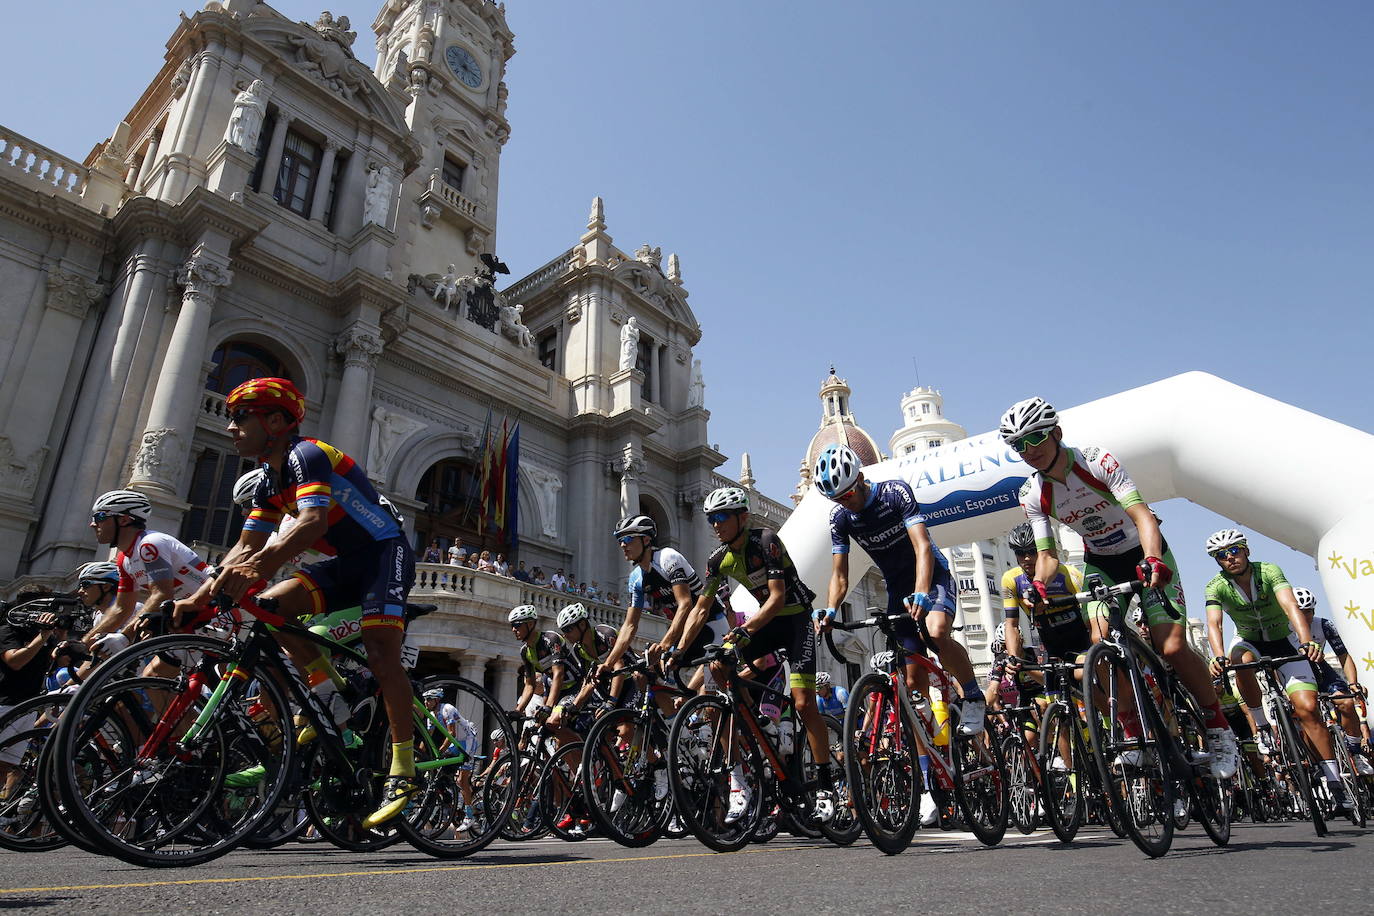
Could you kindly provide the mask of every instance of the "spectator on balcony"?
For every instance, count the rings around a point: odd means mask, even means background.
[[[549,587],[554,590],[559,592],[563,592],[567,590],[567,580],[564,574],[564,570],[560,567],[549,581]]]
[[[494,572],[499,575],[507,577],[511,576],[509,564],[504,555],[505,554],[498,553],[493,561],[494,565]]]
[[[475,549],[466,553],[465,562],[466,567],[474,570],[479,568],[479,554]]]
[[[548,587],[548,581],[546,576],[541,567],[535,567],[531,576],[531,580],[532,584],[541,587]]]
[[[456,538],[453,544],[448,548],[448,555],[449,563],[453,565],[464,565],[468,552],[463,546],[461,538]]]
[[[529,573],[526,569],[526,561],[520,560],[516,570],[513,574],[513,578],[524,583],[533,583],[534,581]]]
[[[597,581],[593,580],[590,586],[585,589],[585,596],[591,600],[597,601],[601,601],[601,593]]]
[[[442,563],[442,550],[440,546],[439,540],[436,536],[431,542],[424,552],[421,562],[430,563]]]
[[[489,572],[496,572],[496,566],[492,558],[490,550],[482,550],[477,563],[477,567],[480,571]]]
[[[587,596],[587,585],[585,581],[579,583],[574,591],[578,596]]]

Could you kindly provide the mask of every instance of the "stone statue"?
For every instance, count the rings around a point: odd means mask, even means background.
[[[455,264],[450,264],[446,273],[436,285],[432,295],[436,302],[442,302],[446,311],[454,304],[454,299],[458,292],[458,280]],[[460,302],[462,297],[458,297]]]
[[[645,243],[638,248],[635,253],[635,258],[641,262],[661,272],[661,266],[660,268],[662,253],[660,247],[652,247]]]
[[[687,402],[689,407],[704,407],[704,380],[702,370],[702,361],[694,358],[691,373]]]
[[[555,472],[522,460],[521,467],[533,486],[542,524],[542,533],[546,538],[557,539],[559,532],[557,508],[558,494],[563,486],[563,481]]]
[[[520,303],[512,306],[500,306],[500,330],[503,335],[515,341],[523,348],[529,348],[533,346],[533,335],[527,326],[523,324],[522,315],[524,306]]]
[[[394,186],[394,180],[390,166],[372,163],[369,170],[365,194],[364,223],[375,223],[384,227],[388,225]]]
[[[377,405],[372,412],[373,423],[367,467],[371,476],[375,479],[384,479],[384,472],[400,445],[414,433],[427,426],[425,422],[396,411]]]
[[[228,143],[249,152],[256,152],[259,135],[267,110],[268,91],[261,79],[256,79],[236,95],[231,116],[223,139]]]
[[[619,370],[635,369],[638,355],[638,346],[640,334],[636,317],[630,316],[621,330],[620,343]]]

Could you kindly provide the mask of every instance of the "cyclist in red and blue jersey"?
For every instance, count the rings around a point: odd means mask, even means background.
[[[265,470],[238,542],[226,556],[217,577],[205,583],[193,597],[178,603],[178,616],[193,614],[218,592],[236,601],[258,582],[271,579],[288,561],[310,547],[328,558],[304,567],[294,576],[263,591],[263,597],[275,598],[282,613],[300,617],[362,605],[362,638],[372,672],[380,686],[392,731],[392,762],[381,805],[365,822],[370,829],[398,815],[415,789],[411,713],[414,692],[401,661],[407,595],[414,581],[414,555],[397,518],[387,510],[359,464],[330,444],[295,434],[305,414],[304,398],[288,379],[256,378],[239,385],[227,396],[228,427],[240,456],[257,460]],[[349,716],[349,706],[339,694],[329,661],[308,641],[279,634],[279,641],[340,726]],[[269,544],[269,537],[288,513],[297,520],[286,535]]]
[[[850,537],[854,539],[883,574],[889,595],[887,613],[910,615],[899,623],[896,634],[905,651],[923,655],[933,647],[945,669],[958,681],[964,696],[960,728],[966,735],[982,732],[985,712],[984,698],[965,648],[953,638],[957,591],[947,561],[930,539],[921,510],[910,485],[901,480],[866,482],[857,455],[846,446],[830,445],[818,456],[813,477],[820,492],[835,503],[830,515],[833,560],[827,608],[814,613],[822,629],[848,593],[848,558]],[[908,689],[926,691],[925,674],[915,663],[905,665]],[[915,621],[923,618],[933,646],[927,648]]]

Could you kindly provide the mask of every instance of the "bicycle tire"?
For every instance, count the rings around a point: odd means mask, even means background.
[[[1153,697],[1120,650],[1110,642],[1100,642],[1091,647],[1084,661],[1084,696],[1106,696],[1110,714],[1089,717],[1090,738],[1102,785],[1123,829],[1139,849],[1152,858],[1163,856],[1171,847],[1174,833],[1173,812],[1174,784],[1158,746],[1155,723],[1159,716],[1139,715],[1146,696],[1153,705]],[[1128,704],[1135,705],[1143,735],[1128,748],[1121,731],[1119,710]],[[1118,761],[1118,753],[1135,749],[1142,759],[1132,766]],[[1118,677],[1131,684],[1134,697],[1118,697]],[[1098,672],[1104,667],[1108,670],[1105,677]]]
[[[1000,739],[1003,757],[1006,762],[1009,803],[1010,824],[1022,835],[1028,835],[1034,832],[1038,825],[1037,806],[1039,799],[1039,791],[1025,753],[1025,741],[1023,737],[1009,732]]]
[[[1355,769],[1355,765],[1346,740],[1346,734],[1339,725],[1332,723],[1327,726],[1333,744],[1334,758],[1347,800],[1347,817],[1355,827],[1362,829],[1366,826],[1368,811],[1361,781]]]
[[[669,736],[669,777],[677,813],[692,834],[708,847],[718,852],[732,852],[744,847],[760,824],[767,790],[763,764],[752,737],[740,726],[733,702],[718,694],[704,694],[689,699],[676,713]],[[744,813],[734,821],[728,821],[731,776],[737,766],[749,795]]]
[[[491,759],[494,746],[512,747],[516,736],[503,709],[489,693],[471,680],[449,675],[428,676],[415,689],[417,700],[434,689],[443,692],[443,703],[451,703],[475,730],[465,751],[475,758],[467,764],[416,770],[421,787],[401,815],[400,833],[413,847],[436,858],[453,859],[465,857],[485,848],[498,836],[516,802],[514,791],[483,793],[480,800],[471,781],[478,763]],[[443,735],[429,734],[423,741],[417,728],[415,743],[419,765],[431,760]],[[468,804],[473,806],[474,826],[461,834],[458,829],[464,821]],[[430,724],[420,720],[417,711],[417,726]]]
[[[1051,829],[1061,843],[1072,843],[1086,818],[1086,806],[1084,778],[1087,761],[1078,755],[1081,746],[1081,731],[1076,743],[1074,733],[1080,730],[1080,720],[1076,714],[1070,714],[1061,703],[1054,703],[1047,709],[1042,728],[1040,763],[1044,781],[1045,813]],[[1068,769],[1056,769],[1052,763],[1058,756]],[[1069,746],[1069,756],[1065,759],[1062,751],[1065,744]]]
[[[638,710],[625,708],[610,711],[596,721],[586,735],[584,761],[581,771],[583,796],[588,810],[601,832],[620,845],[630,848],[643,848],[657,840],[672,809],[671,792],[667,785],[666,731],[651,714],[643,718]],[[655,783],[657,772],[662,774],[666,791],[661,799],[656,797]],[[621,732],[629,729],[629,741],[622,741]],[[651,757],[657,752],[657,764]]]
[[[11,756],[17,753],[21,760],[11,767],[8,798],[0,802],[0,848],[23,852],[47,851],[63,847],[70,843],[65,834],[46,818],[40,799],[43,777],[39,762],[54,728],[53,724],[39,724],[38,718],[47,714],[57,706],[64,706],[70,694],[59,694],[55,696],[41,695],[15,705],[0,720],[0,735],[17,724],[19,729],[0,744],[0,754]]]
[[[862,677],[852,688],[844,722],[844,759],[855,810],[865,834],[875,847],[889,855],[899,854],[908,847],[920,823],[919,806],[923,784],[915,735],[897,696],[889,678],[874,671]],[[884,749],[887,710],[897,710],[896,729]],[[884,709],[882,715],[874,714],[865,728],[868,709]]]
[[[590,822],[591,818],[582,799],[579,771],[582,763],[584,743],[580,741],[564,743],[551,755],[540,774],[538,794],[542,808],[547,812],[553,835],[568,842],[579,842],[589,838],[591,831],[576,829],[583,820]],[[570,818],[571,822],[567,827],[560,826],[565,817]]]
[[[1191,765],[1192,773],[1186,784],[1197,819],[1214,844],[1220,847],[1228,845],[1231,835],[1231,804],[1232,780],[1219,780],[1212,773],[1210,762]],[[1201,714],[1187,697],[1174,696],[1174,713],[1179,729],[1179,739],[1183,746],[1185,757],[1192,758],[1205,754],[1210,759],[1206,728]]]
[[[830,820],[816,825],[821,835],[837,846],[850,846],[863,834],[862,825],[853,806],[847,777],[843,763],[843,725],[835,716],[821,714],[827,733],[828,763],[833,780],[830,792],[835,811]],[[813,758],[806,732],[800,729],[795,738],[797,748],[792,760],[799,761],[801,765],[793,764],[798,776],[809,782],[815,779]]]
[[[61,802],[84,832],[104,853],[143,867],[172,867],[200,864],[225,854],[254,832],[274,809],[284,787],[292,759],[292,743],[279,738],[290,731],[289,721],[275,722],[276,744],[242,706],[245,696],[234,688],[224,693],[220,706],[192,744],[166,739],[153,759],[142,757],[146,734],[131,732],[131,719],[142,730],[163,717],[156,709],[184,698],[190,704],[174,727],[183,732],[204,708],[206,694],[177,679],[126,676],[128,662],[161,653],[183,653],[195,662],[189,670],[206,675],[206,685],[220,682],[215,666],[235,656],[235,644],[203,636],[171,634],[128,647],[92,674],[72,698],[59,723],[53,760]],[[113,739],[118,743],[97,791],[87,793],[86,774],[70,764],[85,743]],[[287,697],[271,677],[258,681],[280,719],[291,708]],[[261,766],[261,778],[251,785],[229,786],[225,777]]]
[[[1297,799],[1307,818],[1311,821],[1317,836],[1326,836],[1329,831],[1313,783],[1305,739],[1299,732],[1293,720],[1291,710],[1286,699],[1275,707],[1279,712],[1279,732],[1283,745],[1283,756],[1287,772],[1297,789]]]
[[[964,735],[956,728],[952,737],[951,756],[955,777],[955,797],[967,827],[982,844],[995,847],[1004,838],[1009,818],[1009,801],[1005,761],[1002,756],[1000,744],[995,740],[991,720],[985,715],[984,729],[976,735]]]
[[[550,826],[541,811],[537,795],[538,781],[544,762],[535,755],[520,753],[518,760],[502,758],[488,778],[486,792],[506,791],[506,787],[511,786],[511,768],[515,769],[516,777],[514,787],[510,791],[514,799],[513,808],[506,822],[501,828],[500,835],[508,841],[517,842],[537,839],[549,833]]]
[[[80,827],[61,803],[60,795],[55,778],[55,771],[53,763],[53,750],[56,742],[50,737],[39,754],[38,765],[40,784],[39,801],[45,820],[72,845],[94,855],[103,855],[101,849],[83,833]]]

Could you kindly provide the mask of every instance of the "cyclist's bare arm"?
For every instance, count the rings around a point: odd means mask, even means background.
[[[1142,502],[1126,509],[1127,514],[1135,524],[1140,540],[1144,557],[1161,557],[1163,549],[1163,542],[1157,519],[1147,503]],[[1153,573],[1148,586],[1153,587],[1161,586],[1165,583],[1157,581],[1158,573]]]
[[[221,566],[217,589],[235,601],[258,581],[271,578],[287,562],[316,543],[328,531],[328,509],[324,507],[310,507],[302,510],[296,522],[285,536],[270,544],[263,539],[263,546],[239,556]]]
[[[557,705],[561,693],[565,671],[564,665],[556,664],[551,667],[549,690],[546,699],[546,705],[551,708]]]
[[[1052,581],[1059,571],[1059,559],[1056,551],[1052,549],[1039,549],[1037,554],[1034,579],[1045,584]]]
[[[709,615],[710,607],[715,598],[702,595],[691,610],[690,617],[684,627],[683,635],[676,645],[686,648],[692,645]]]
[[[1008,657],[1019,657],[1023,648],[1020,628],[1018,619],[1014,617],[1006,617],[1004,628],[1004,638]]]
[[[605,662],[601,665],[601,670],[608,670],[617,666],[630,645],[637,632],[643,609],[630,607],[626,609],[625,619],[618,633],[616,641],[608,653]]]
[[[666,633],[660,644],[667,647],[691,644],[681,641],[682,635],[688,627],[695,606],[689,586],[685,583],[676,583],[671,586],[674,597],[677,603],[677,607]]]
[[[1217,604],[1209,604],[1206,609],[1207,629],[1207,638],[1214,657],[1222,657],[1226,654],[1224,650],[1222,629],[1224,612],[1221,606]]]
[[[828,587],[827,602],[827,608],[839,608],[849,590],[849,565],[847,553],[834,553],[832,557],[832,573]],[[825,622],[821,620],[818,624],[818,629]]]
[[[270,533],[245,529],[241,533],[238,541],[225,556],[221,562],[220,568],[237,563],[261,550],[267,542]],[[204,582],[191,597],[178,602],[178,606],[196,607],[206,605],[218,587],[218,576]]]
[[[102,636],[120,631],[125,625],[129,623],[136,609],[136,601],[133,592],[124,592],[117,595],[115,603],[109,612],[103,615],[101,621],[87,633],[83,640],[88,646],[92,644]]]
[[[158,613],[163,602],[173,600],[175,596],[175,582],[171,579],[153,580],[144,603],[144,617]],[[138,618],[131,618],[123,629],[124,634],[132,640],[137,637]]]
[[[910,526],[907,530],[915,553],[916,565],[914,580],[914,592],[929,592],[934,569],[933,550],[926,527],[923,523]]]

